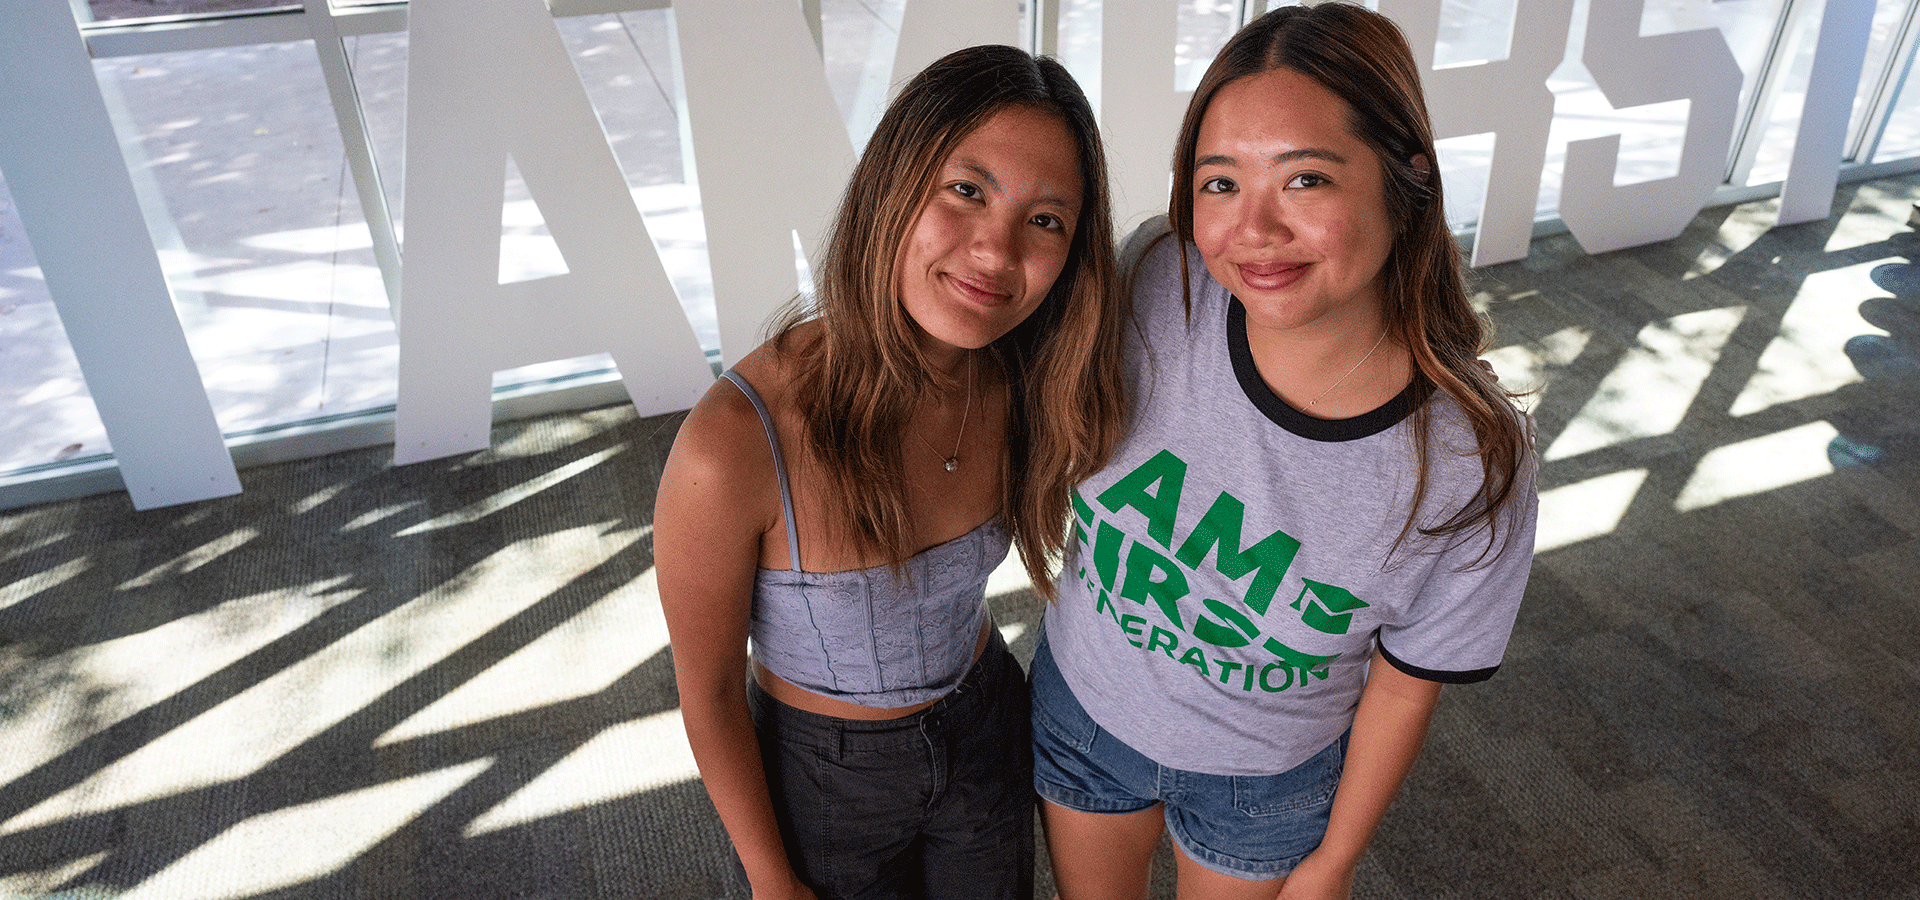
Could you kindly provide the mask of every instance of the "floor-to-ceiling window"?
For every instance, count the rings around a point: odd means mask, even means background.
[[[371,0],[72,0],[174,303],[222,430],[234,442],[364,420],[392,410],[395,382],[394,269],[404,225],[404,132],[408,48],[405,5]],[[684,151],[686,122],[671,5],[663,0],[564,0],[554,3],[555,22],[696,333],[709,352],[718,344],[698,174]],[[13,439],[0,446],[0,483],[45,477],[77,461],[109,459],[112,452],[14,206],[0,189],[0,424]],[[1726,192],[1762,190],[1786,176],[1824,3],[1819,0],[1646,0],[1641,28],[1648,35],[1716,28],[1741,70],[1738,135],[1726,166]],[[1597,0],[1574,0],[1562,64],[1551,78],[1556,114],[1536,212],[1546,220],[1555,216],[1565,146],[1583,137],[1621,133],[1620,178],[1645,181],[1669,175],[1689,110],[1685,101],[1614,109],[1580,60],[1584,23]],[[1882,0],[1875,9],[1846,143],[1848,165],[1920,165],[1920,86],[1912,83],[1917,1]],[[816,35],[836,100],[857,146],[884,99],[907,0],[794,0],[821,23]],[[566,271],[535,198],[511,163],[503,170],[500,282],[509,283]],[[1435,67],[1467,65],[1508,55],[1519,0],[1446,0],[1441,6]],[[1097,91],[1103,2],[1060,0],[1023,12],[1029,44],[1046,44]],[[1189,89],[1216,49],[1241,21],[1268,5],[1248,0],[1167,0],[1177,20],[1176,87]],[[1483,135],[1442,144],[1455,224],[1472,229],[1492,143]],[[496,390],[536,394],[608,378],[608,358],[596,355],[496,373]],[[327,41],[338,41],[344,66],[331,65]]]

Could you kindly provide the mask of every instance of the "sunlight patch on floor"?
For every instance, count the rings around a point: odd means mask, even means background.
[[[119,897],[123,900],[236,900],[298,885],[337,872],[487,769],[493,762],[483,759],[247,818]]]
[[[1847,214],[1839,217],[1823,249],[1828,254],[1842,253],[1857,248],[1887,241],[1890,235],[1909,233],[1910,229],[1905,221],[1886,215],[1883,210],[1901,211],[1904,204],[1871,185],[1862,185],[1860,197],[1855,200]]]
[[[1716,231],[1717,242],[1703,247],[1681,279],[1686,280],[1711,274],[1731,259],[1744,252],[1776,225],[1778,200],[1736,207]]]
[[[1619,525],[1648,474],[1647,470],[1636,469],[1619,472],[1540,492],[1535,552],[1542,553],[1612,533]]]
[[[22,405],[42,403],[68,396],[85,392],[85,385],[82,379],[75,377],[53,377],[33,386],[20,396],[16,402]]]
[[[10,782],[70,750],[86,738],[221,671],[329,609],[360,596],[360,592],[339,589],[352,576],[341,576],[229,601],[134,634],[86,645],[34,663],[38,670],[62,675],[52,692],[30,697],[14,697],[15,709],[0,722],[0,783]],[[144,602],[137,593],[123,602]],[[0,834],[19,829],[7,826]],[[72,688],[84,684],[84,693]]]
[[[569,270],[562,251],[550,232],[545,218],[536,199],[528,198],[505,201],[502,211],[502,232],[499,256],[498,279],[502,285],[567,274]],[[520,180],[513,158],[508,156],[508,182]]]
[[[49,869],[37,871],[23,871],[0,876],[0,898],[16,900],[53,895],[55,890],[87,872],[111,856],[113,851],[102,851],[64,862]],[[73,900],[82,900],[87,895],[76,895]]]
[[[650,567],[642,577],[600,600],[444,696],[377,739],[375,747],[455,729],[599,693],[667,647],[668,638],[653,571]]]
[[[1782,432],[1716,448],[1703,457],[1675,503],[1676,511],[1684,512],[1702,508],[1728,500],[1760,493],[1833,474],[1834,467],[1828,455],[1828,444],[1840,434],[1835,427],[1824,421],[1817,421]]]
[[[558,243],[542,229],[536,233],[516,233],[502,234],[498,283],[504,285],[527,282],[569,274]]]
[[[305,515],[324,505],[347,490],[348,485],[345,481],[327,486],[289,505],[289,513],[296,516]]]
[[[68,561],[9,586],[6,591],[0,593],[0,611],[61,585],[89,568],[91,564],[86,556]]]
[[[1527,394],[1521,401],[1528,408],[1537,410],[1554,372],[1571,364],[1585,349],[1591,338],[1591,330],[1579,327],[1569,327],[1555,332],[1535,342],[1498,347],[1482,357],[1492,365],[1502,387],[1510,391]]]
[[[383,520],[426,504],[422,500],[410,500],[401,503],[384,506],[361,514],[341,527],[341,532],[350,532],[376,524]]]
[[[560,565],[569,556],[553,549],[585,543],[615,554],[639,538],[637,531],[607,536],[597,523],[531,537],[502,548],[449,580],[444,586],[418,597],[343,636],[315,654],[289,666],[94,773],[90,778],[6,823],[8,832],[52,823],[66,817],[112,810],[246,777],[316,737],[562,587],[604,557]],[[496,590],[501,583],[516,583],[517,590]]]
[[[1619,364],[1601,382],[1597,391],[1546,451],[1544,458],[1551,462],[1634,440],[1668,434],[1678,427],[1711,373],[1719,355],[1747,311],[1741,306],[1690,313],[1647,325],[1640,331],[1636,346],[1626,352]]]
[[[18,542],[0,550],[0,563],[21,559],[34,552],[73,538],[74,532],[64,529],[52,529],[36,537],[26,538],[17,534],[12,537]]]
[[[184,554],[118,586],[117,590],[126,591],[152,586],[198,569],[258,538],[261,532],[251,526],[236,529]]]
[[[1842,349],[1848,339],[1863,334],[1884,334],[1858,315],[1861,301],[1886,294],[1870,280],[1871,269],[1890,261],[1883,258],[1843,268],[1808,275],[1779,325],[1778,332],[1760,357],[1757,370],[1731,406],[1730,415],[1744,416],[1782,404],[1828,393],[1863,379]]]
[[[496,806],[470,822],[463,834],[469,839],[557,815],[698,778],[698,771],[685,735],[680,709],[676,709],[609,727],[545,771]]]
[[[572,416],[540,421],[536,426],[501,430],[494,434],[488,453],[491,459],[500,460],[543,456],[556,459],[566,450],[586,441],[602,437],[606,434],[606,420],[594,412],[582,412]],[[597,354],[607,367],[614,365],[609,354]]]
[[[397,533],[396,537],[405,537],[444,528],[468,524],[500,511],[584,472],[624,450],[626,445],[616,445],[569,463],[478,501],[463,508],[409,527]]]

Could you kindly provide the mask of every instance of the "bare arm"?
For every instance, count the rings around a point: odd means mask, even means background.
[[[1411,676],[1393,667],[1376,650],[1356,714],[1341,781],[1336,792],[1328,830],[1322,844],[1303,861],[1286,880],[1279,895],[1282,900],[1341,900],[1350,896],[1359,859],[1422,749],[1442,685]]]
[[[767,510],[770,501],[777,517],[778,497],[764,434],[750,405],[732,384],[721,382],[697,405],[682,427],[666,465],[656,501],[654,549],[659,590],[669,631],[685,730],[706,789],[744,865],[756,898],[813,898],[793,870],[780,837],[745,694],[752,583],[759,563],[761,538],[771,526]]]

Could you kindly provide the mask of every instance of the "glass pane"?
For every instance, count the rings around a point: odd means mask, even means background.
[[[1507,59],[1510,55],[1511,40],[1516,0],[1449,0],[1444,4],[1439,24],[1435,52],[1435,68]]]
[[[1696,14],[1686,19],[1690,28],[1718,26],[1743,73],[1740,98],[1741,110],[1749,106],[1765,66],[1769,48],[1785,4],[1784,0],[1715,0],[1705,16],[1699,14],[1700,4],[1669,1],[1674,6],[1692,6]]]
[[[821,0],[822,49],[828,82],[856,149],[863,146],[879,119],[892,92],[893,63],[907,0]],[[662,27],[658,53],[647,57],[661,66],[661,83],[670,83],[665,41],[672,37]]]
[[[34,466],[89,457],[110,452],[103,425],[94,406],[4,178],[0,172],[0,373],[0,395],[9,399],[0,403],[0,433],[8,436],[0,445],[0,476]]]
[[[1058,0],[1059,10],[1058,59],[1075,77],[1096,110],[1101,107],[1100,82],[1101,74],[1100,43],[1101,5],[1099,0]]]
[[[1804,107],[1818,34],[1819,9],[1808,9],[1792,25],[1792,29],[1780,45],[1774,65],[1785,68],[1769,107],[1756,112],[1766,123],[1744,184],[1763,184],[1784,179],[1790,164]],[[1747,86],[1752,87],[1758,72],[1746,64],[1746,56],[1742,55],[1743,70],[1747,75]],[[1764,54],[1765,47],[1757,26],[1748,30],[1758,48],[1757,53]],[[1743,90],[1743,104],[1748,94]]]
[[[1177,0],[1172,4],[1175,16],[1174,89],[1191,92],[1218,51],[1239,27],[1239,2],[1235,0]],[[1057,57],[1073,74],[1097,109],[1100,103],[1101,57],[1101,32],[1104,13],[1100,0],[1058,0],[1060,28]]]
[[[108,59],[96,62],[96,70],[118,125],[186,334],[222,430],[232,434],[392,404],[397,367],[395,331],[316,53],[309,41]]]
[[[88,0],[88,7],[94,20],[99,21],[137,18],[203,15],[285,8],[301,8],[302,4],[296,0]]]
[[[1874,157],[1875,162],[1888,161],[1920,156],[1920,65],[1909,70],[1900,89],[1895,109],[1890,116]]]
[[[1870,126],[1865,119],[1871,112],[1875,89],[1882,80],[1882,75],[1889,66],[1904,66],[1912,48],[1898,44],[1899,28],[1908,4],[1902,3],[1881,2],[1875,4],[1875,13],[1869,47],[1864,61],[1862,77],[1854,103],[1848,134],[1848,148],[1855,148],[1865,130]]]
[[[1788,67],[1770,109],[1760,111],[1768,120],[1746,184],[1763,184],[1782,180],[1787,175],[1804,106],[1823,8],[1817,5],[1807,8],[1783,46],[1780,63]],[[1852,109],[1847,146],[1851,149],[1859,139],[1885,67],[1900,61],[1889,59],[1895,55],[1899,27],[1905,11],[1905,3],[1880,3],[1876,6],[1870,39]]]
[[[1177,90],[1191,91],[1197,84],[1216,54],[1238,28],[1238,4],[1229,0],[1182,0],[1178,5],[1175,57]]]
[[[408,39],[405,32],[346,37],[343,42],[381,181],[386,203],[396,223],[400,220],[404,198],[404,144]]]

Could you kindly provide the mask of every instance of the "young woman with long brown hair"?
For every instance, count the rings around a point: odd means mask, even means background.
[[[1146,225],[1123,252],[1141,338],[1128,344],[1132,427],[1108,466],[1077,489],[1078,534],[1032,666],[1036,780],[1061,900],[1144,897],[1151,855],[1163,832],[1173,837],[1181,898],[1347,898],[1362,852],[1421,749],[1441,685],[1489,678],[1500,661],[1527,580],[1537,504],[1529,423],[1478,360],[1488,336],[1465,291],[1464,264],[1445,220],[1432,132],[1411,51],[1392,22],[1355,4],[1331,2],[1278,8],[1246,26],[1217,56],[1194,93],[1175,150],[1170,218]]]
[[[701,772],[756,897],[1025,897],[1031,892],[1033,803],[1026,681],[986,613],[985,580],[1013,545],[1045,594],[1064,536],[1071,486],[1102,465],[1120,432],[1120,330],[1105,165],[1090,106],[1060,65],[1007,47],[977,47],[945,57],[905,86],[884,116],[851,177],[812,297],[704,397],[682,425],[659,487],[654,547],[687,734]]]

